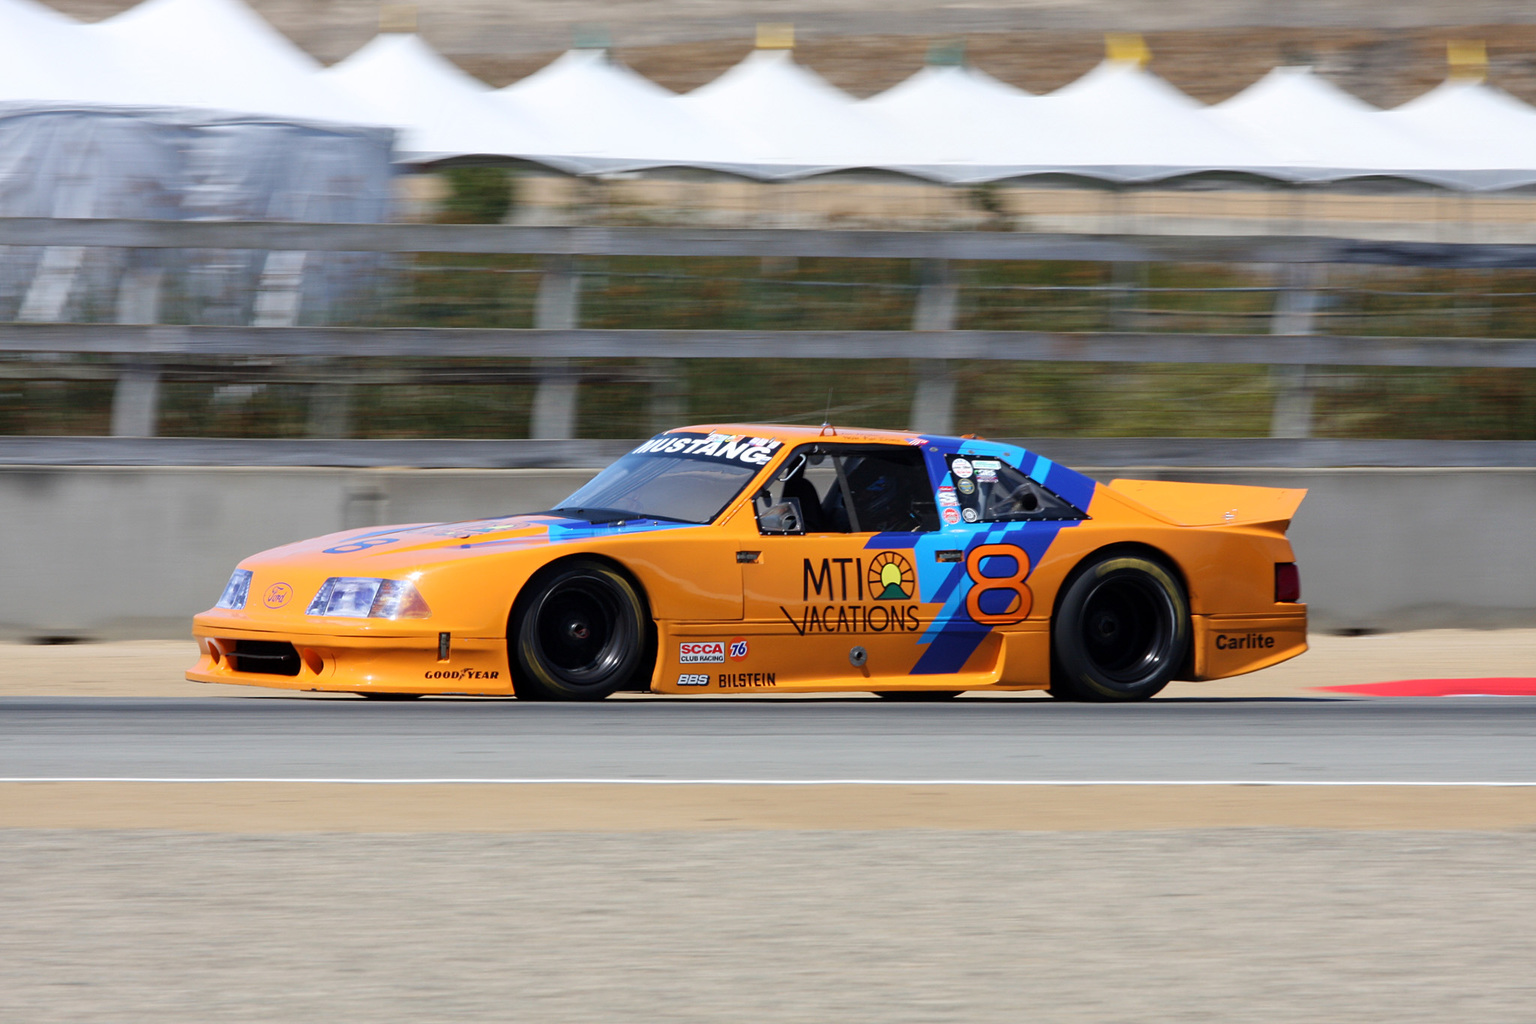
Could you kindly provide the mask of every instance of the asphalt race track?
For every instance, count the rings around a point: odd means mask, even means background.
[[[181,699],[0,698],[0,780],[241,780],[751,782],[1203,782],[1536,784],[1536,702],[1526,698],[1168,700],[1121,706],[1072,705],[1037,699],[965,699],[939,704],[891,703],[860,699],[690,701],[649,699],[576,704],[458,701],[378,704],[349,699],[179,700]]]

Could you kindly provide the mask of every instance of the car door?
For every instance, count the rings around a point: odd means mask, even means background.
[[[916,640],[925,627],[912,548],[916,537],[933,531],[939,523],[931,478],[918,449],[900,445],[817,443],[796,448],[755,503],[761,534],[754,556],[741,564],[745,627],[775,651],[774,664],[786,680],[906,675],[916,657]]]

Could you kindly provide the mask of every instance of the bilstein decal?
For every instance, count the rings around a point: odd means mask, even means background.
[[[742,673],[723,673],[718,678],[718,685],[722,688],[745,688],[772,687],[776,686],[776,672],[744,672]]]

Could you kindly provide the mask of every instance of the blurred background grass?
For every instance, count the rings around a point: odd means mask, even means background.
[[[162,393],[160,432],[168,436],[305,437],[314,382],[347,383],[353,437],[526,437],[538,370],[529,360],[416,362],[347,360],[297,365],[268,360],[200,365],[194,360],[169,372]],[[905,330],[912,324],[920,268],[913,260],[585,257],[578,260],[582,328],[777,330]],[[957,362],[960,429],[996,436],[1266,436],[1277,386],[1268,367],[1233,365]],[[906,428],[918,369],[911,361],[787,360],[765,351],[758,360],[578,361],[583,377],[577,433],[583,437],[637,437],[680,421],[822,421]],[[960,330],[998,330],[1268,333],[1275,299],[1275,268],[1259,266],[1018,261],[957,263]],[[1536,371],[1329,367],[1309,372],[1316,399],[1313,436],[1346,438],[1536,439]],[[1536,336],[1536,272],[1332,266],[1323,282],[1315,330],[1340,335],[1523,338]],[[421,253],[401,258],[382,272],[381,300],[343,321],[373,327],[531,327],[543,263],[535,256]],[[0,363],[0,434],[109,434],[113,368],[99,360],[83,357],[40,365],[16,357]],[[500,222],[516,202],[516,176],[502,169],[466,167],[445,171],[449,193],[438,219],[452,223]]]

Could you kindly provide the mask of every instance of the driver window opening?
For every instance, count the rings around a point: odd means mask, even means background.
[[[756,503],[760,528],[764,533],[824,533],[936,531],[939,519],[931,483],[920,451],[910,448],[861,448],[818,445],[807,445],[791,453],[768,486],[758,494]]]

